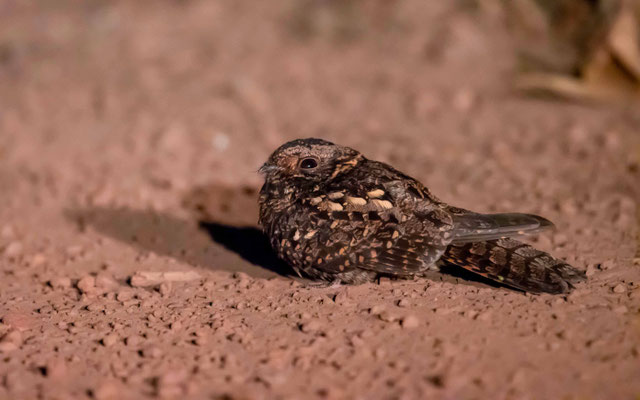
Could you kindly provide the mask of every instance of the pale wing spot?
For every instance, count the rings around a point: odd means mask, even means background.
[[[313,237],[317,232],[317,230],[314,230],[310,231],[306,234],[305,234],[304,238],[307,239],[309,239]]]
[[[381,197],[386,193],[381,189],[376,189],[367,193],[368,197],[374,199],[372,198],[377,198]]]
[[[296,241],[300,239],[301,236],[299,231],[297,229],[294,234],[293,239],[294,240]]]
[[[331,223],[330,228],[331,229],[332,229],[336,228],[339,223],[339,221],[337,220],[335,220]]]
[[[310,204],[315,206],[322,202],[322,197],[315,197],[310,199]]]
[[[344,209],[342,205],[338,203],[332,202],[327,202],[327,204],[328,208],[332,211],[341,211]]]
[[[371,200],[374,205],[381,209],[389,209],[393,208],[393,204],[390,201],[386,200],[374,199],[372,200]]]
[[[377,256],[377,252],[375,250],[371,250],[371,253],[370,254],[372,258],[378,257]]]
[[[333,192],[329,194],[328,193],[328,198],[332,200],[340,199],[340,198],[344,197],[344,193],[340,192]]]
[[[386,242],[386,247],[389,248],[391,248],[393,246],[393,242],[389,241]]]
[[[358,256],[358,261],[361,263],[365,262],[364,261],[364,257],[361,255]]]
[[[358,158],[355,158],[353,159],[345,162],[343,163],[349,165],[354,166],[359,162]]]
[[[322,258],[318,258],[317,260],[317,264],[321,264],[323,263],[323,259]]]
[[[342,247],[343,248],[340,248],[338,253],[340,254],[338,255],[344,255],[346,251],[346,248]]]
[[[394,231],[392,235],[392,239],[394,239],[399,237],[399,233],[398,231]]]
[[[361,206],[366,205],[367,201],[364,198],[347,196],[346,201],[347,199],[347,202],[355,206]]]

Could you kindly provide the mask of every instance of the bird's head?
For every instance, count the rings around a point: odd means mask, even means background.
[[[309,138],[293,140],[284,144],[274,151],[265,164],[258,170],[264,174],[267,182],[283,181],[289,184],[298,185],[317,184],[331,180],[338,174],[349,167],[355,166],[359,160],[363,158],[359,152],[350,148],[337,145],[321,139]]]

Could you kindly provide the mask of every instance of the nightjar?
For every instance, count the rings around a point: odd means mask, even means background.
[[[259,221],[277,254],[299,274],[313,279],[351,284],[367,282],[382,276],[411,277],[446,264],[453,264],[511,287],[534,293],[567,293],[575,283],[585,279],[584,273],[544,252],[511,238],[536,233],[552,226],[551,222],[539,216],[518,213],[482,214],[447,205],[439,200],[421,183],[384,163],[367,159],[356,150],[319,139],[310,138],[290,141],[277,149],[259,170],[266,176],[259,198],[260,212]]]

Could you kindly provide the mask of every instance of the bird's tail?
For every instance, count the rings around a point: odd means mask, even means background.
[[[501,239],[451,244],[446,250],[441,260],[447,263],[453,264],[503,284],[532,293],[551,293],[556,294],[567,293],[573,288],[573,284],[585,279],[585,274],[581,271],[543,251],[538,250],[527,244],[508,238]]]

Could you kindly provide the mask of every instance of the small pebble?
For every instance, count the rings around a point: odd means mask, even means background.
[[[170,282],[164,282],[160,284],[159,289],[160,294],[164,297],[165,297],[171,294],[172,288],[172,286]]]
[[[77,245],[75,246],[70,246],[65,249],[67,256],[71,257],[75,257],[79,255],[83,252],[83,250],[82,246]]]
[[[59,277],[53,279],[49,281],[49,285],[55,289],[59,289],[64,290],[69,288],[72,286],[72,282],[70,278],[66,277]]]
[[[454,95],[452,101],[452,105],[456,111],[461,112],[468,112],[474,105],[476,101],[476,96],[474,92],[468,89],[459,89]]]
[[[399,317],[397,314],[387,311],[383,311],[378,315],[381,320],[387,322],[393,322],[399,319]]]
[[[369,309],[369,313],[374,315],[378,315],[379,314],[385,310],[385,306],[383,305],[375,305]]]
[[[305,311],[300,314],[300,319],[303,320],[307,320],[311,318],[313,316],[310,313]]]
[[[84,277],[78,281],[77,286],[78,288],[81,292],[86,294],[95,292],[95,278],[92,276],[86,276]]]
[[[47,261],[47,258],[42,254],[38,253],[32,257],[31,264],[33,266],[40,266],[44,265]]]
[[[626,292],[626,287],[624,284],[620,283],[621,284],[618,284],[612,289],[614,293],[620,294]]]
[[[23,250],[23,246],[21,242],[17,241],[13,241],[6,246],[4,250],[4,255],[9,258],[13,258],[17,257],[22,254]]]
[[[18,346],[23,343],[22,342],[22,335],[19,331],[14,329],[5,334],[0,340],[2,342],[9,342],[17,345]]]
[[[117,343],[118,339],[118,338],[116,334],[109,334],[102,338],[101,343],[106,347],[110,347]]]
[[[334,298],[334,302],[339,305],[345,305],[349,303],[349,297],[348,288],[345,287],[345,288],[337,293]]]
[[[401,322],[402,327],[405,328],[410,329],[418,327],[420,325],[420,321],[416,316],[412,315],[407,315],[409,316],[404,317]]]
[[[384,359],[386,355],[386,351],[382,348],[376,348],[373,352],[373,356],[378,360]]]
[[[0,353],[8,353],[14,351],[18,349],[18,346],[15,344],[11,342],[0,342]]]
[[[159,347],[155,346],[150,346],[142,350],[142,355],[146,358],[157,358],[161,356],[162,355],[162,351]]]
[[[310,333],[318,331],[321,327],[321,325],[319,321],[315,320],[311,320],[311,321],[300,324],[300,329],[301,331],[306,333]]]
[[[92,390],[92,396],[97,400],[115,400],[121,398],[121,393],[116,383],[114,382],[108,381],[106,382],[101,382],[95,390]]]
[[[606,260],[600,264],[600,269],[603,270],[608,270],[614,267],[614,261],[612,260]]]
[[[134,347],[138,346],[142,341],[142,338],[139,336],[135,335],[126,338],[125,342],[127,346]]]
[[[118,287],[119,286],[117,282],[109,275],[105,273],[100,273],[96,276],[95,281],[95,286],[101,289],[103,289],[107,291],[112,290]]]
[[[161,375],[158,379],[158,385],[176,385],[182,383],[187,380],[188,376],[188,372],[186,370],[178,368],[179,369],[172,369],[168,371]]]
[[[18,311],[11,311],[1,316],[2,322],[6,325],[11,327],[19,331],[25,331],[33,328],[36,324],[37,320],[33,317],[28,314]]]
[[[622,306],[614,307],[612,311],[617,314],[625,314],[628,312],[628,308],[624,305],[620,305]]]
[[[117,292],[116,298],[118,301],[123,302],[133,299],[135,294],[133,290],[127,289],[123,289]]]
[[[15,231],[12,226],[8,225],[5,225],[0,232],[0,236],[3,238],[8,239],[15,237]]]
[[[48,361],[45,367],[45,373],[48,378],[56,380],[59,380],[67,374],[67,367],[64,361],[59,359],[55,359]]]
[[[402,308],[410,306],[410,303],[408,299],[402,299],[397,302],[398,307],[402,307]]]

